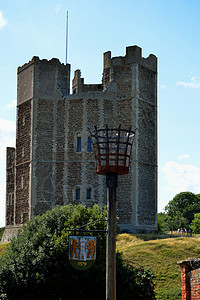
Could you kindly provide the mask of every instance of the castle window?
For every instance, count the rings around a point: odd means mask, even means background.
[[[81,152],[81,138],[79,135],[77,138],[77,152]]]
[[[21,180],[21,187],[23,190],[24,184],[24,179],[22,175]]]
[[[22,158],[24,158],[24,151],[25,151],[23,146],[22,151]]]
[[[28,221],[27,217],[27,213],[23,212],[22,214],[21,212],[21,222],[19,223],[23,224],[27,222]]]
[[[80,201],[80,188],[76,188],[76,193],[75,197],[76,195],[76,200],[79,201]]]
[[[10,205],[12,205],[12,199],[13,195],[11,194],[9,194],[9,198],[8,203]]]
[[[23,116],[22,121],[23,126],[25,126],[26,120],[25,116]]]
[[[87,200],[91,200],[91,188],[87,188]]]
[[[21,213],[21,223],[20,221],[21,224],[25,223],[26,219],[26,213]]]
[[[88,137],[87,151],[90,152],[92,151],[92,146],[91,137]]]

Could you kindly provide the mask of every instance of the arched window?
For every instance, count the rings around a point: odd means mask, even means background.
[[[92,144],[91,137],[88,137],[87,150],[89,152],[93,151],[92,150]]]
[[[80,201],[80,188],[78,188],[80,187],[76,188],[75,193],[75,197],[76,201]]]
[[[22,147],[22,158],[24,158],[25,149],[26,148]]]
[[[87,200],[91,200],[91,188],[87,188],[87,193],[86,198]]]
[[[24,187],[24,177],[22,175],[21,180],[21,189],[25,188]]]
[[[77,136],[77,143],[76,150],[77,152],[81,152],[81,137],[79,136]]]

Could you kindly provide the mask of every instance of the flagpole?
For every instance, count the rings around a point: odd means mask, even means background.
[[[67,54],[68,50],[68,12],[67,10],[67,15],[66,28],[66,65],[67,63],[67,56],[68,52]]]

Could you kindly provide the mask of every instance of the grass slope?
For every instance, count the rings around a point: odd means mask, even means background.
[[[156,299],[164,300],[167,299],[181,299],[181,285],[180,266],[175,262],[186,259],[189,257],[200,257],[200,237],[180,237],[160,239],[152,240],[152,237],[147,235],[142,235],[120,234],[117,239],[117,250],[123,252],[124,258],[129,260],[135,266],[142,266],[150,268],[156,276],[154,281],[155,283]]]
[[[3,243],[1,244],[0,245],[0,256],[4,254],[6,251],[6,250],[8,243]]]
[[[123,253],[124,258],[130,261],[135,266],[142,266],[150,268],[156,276],[154,283],[155,283],[156,299],[163,300],[169,299],[172,300],[177,300],[181,299],[181,289],[180,266],[175,262],[186,259],[189,257],[200,257],[200,237],[196,236],[192,237],[175,237],[167,238],[162,236],[122,234],[117,236],[117,250]],[[7,244],[0,244],[0,257],[6,250]]]

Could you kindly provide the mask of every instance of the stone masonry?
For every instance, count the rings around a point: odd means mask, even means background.
[[[70,65],[61,64],[58,59],[44,60],[35,57],[28,63],[18,68],[17,124],[16,143],[16,149],[7,147],[7,183],[6,206],[6,229],[26,223],[32,216],[43,213],[56,205],[76,204],[80,201],[85,205],[92,205],[96,203],[102,206],[106,203],[105,175],[95,175],[94,166],[94,156],[91,150],[88,128],[93,129],[95,124],[100,128],[105,127],[106,123],[110,127],[117,127],[120,123],[122,128],[128,129],[131,125],[134,131],[137,127],[131,160],[131,166],[129,174],[124,176],[119,176],[119,186],[117,192],[117,213],[121,230],[132,232],[151,232],[157,230],[157,75],[157,58],[152,54],[144,59],[141,54],[141,48],[136,46],[126,47],[126,55],[122,57],[111,57],[111,51],[104,53],[104,66],[102,84],[85,84],[80,70],[76,70],[72,84],[72,91],[70,95]]]

